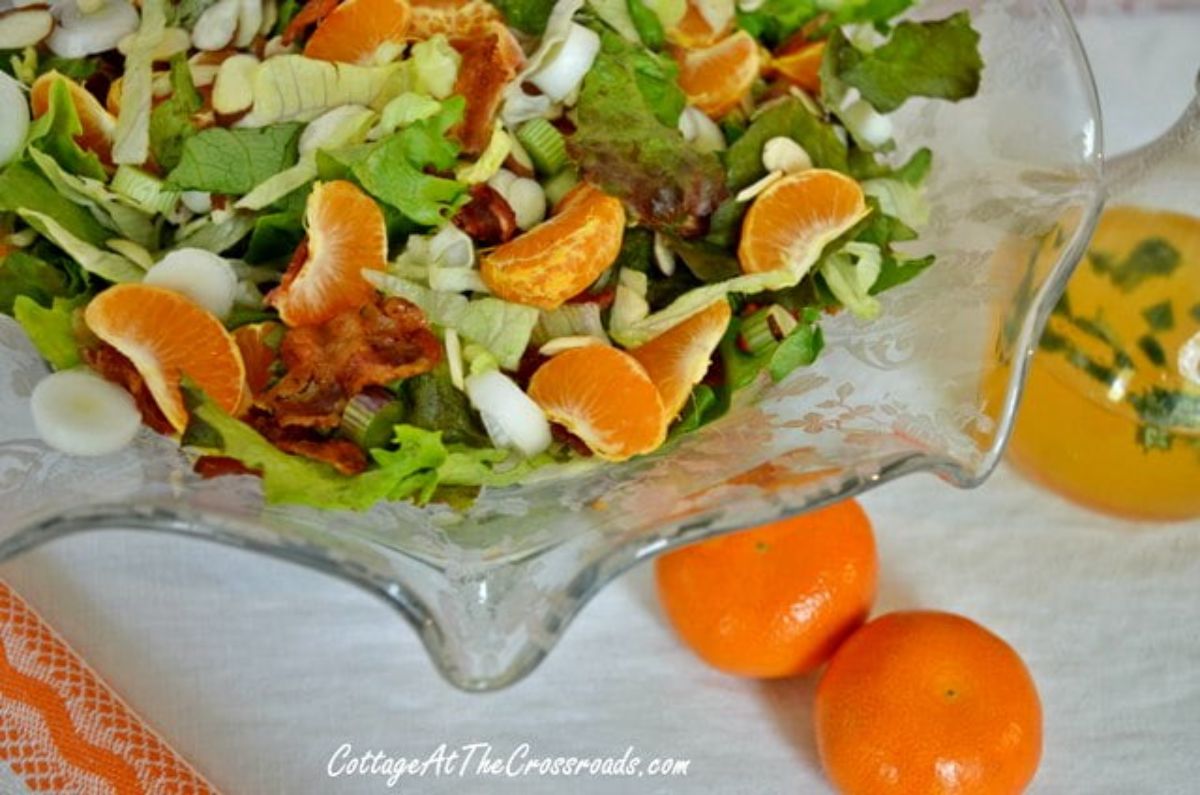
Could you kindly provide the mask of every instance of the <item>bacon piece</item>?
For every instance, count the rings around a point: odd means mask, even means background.
[[[485,245],[495,245],[509,241],[517,234],[518,230],[515,213],[501,194],[486,184],[479,184],[471,188],[471,200],[453,217],[453,223],[478,243]]]
[[[261,476],[261,473],[248,467],[236,459],[222,456],[200,456],[193,465],[194,472],[204,479],[211,479],[224,476],[241,475],[248,475]]]
[[[273,416],[274,423],[280,427],[331,429],[339,425],[346,402],[370,386],[380,386],[431,370],[441,358],[441,345],[427,327],[423,314],[416,306],[400,298],[386,298],[336,316],[324,324],[291,329],[285,335],[279,352],[287,374],[255,402],[257,406]]]
[[[82,353],[85,362],[105,379],[122,387],[132,395],[146,425],[159,433],[172,436],[175,432],[174,427],[162,412],[142,377],[131,361],[111,345],[101,342],[98,346],[85,348]]]
[[[524,56],[519,44],[502,21],[488,24],[485,34],[451,39],[451,44],[463,56],[454,91],[464,97],[467,103],[464,120],[456,131],[466,153],[477,154],[485,149],[492,135],[493,121],[499,109],[506,89],[519,73],[524,62]]]
[[[304,35],[309,27],[320,23],[327,16],[335,10],[339,4],[341,0],[308,0],[290,22],[281,36],[282,43],[287,46]]]

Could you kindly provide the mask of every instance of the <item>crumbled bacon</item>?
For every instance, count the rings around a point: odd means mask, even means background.
[[[146,425],[161,434],[174,434],[175,430],[158,405],[141,375],[131,361],[112,346],[106,343],[101,343],[97,346],[85,348],[83,352],[84,361],[104,378],[124,388],[132,395]]]
[[[486,246],[507,242],[517,234],[518,228],[514,211],[501,194],[486,184],[481,184],[471,187],[471,200],[453,217],[453,222],[476,242]]]
[[[450,43],[463,56],[454,92],[461,95],[468,101],[464,119],[457,131],[465,152],[476,155],[485,149],[492,136],[493,122],[502,100],[506,88],[519,72],[524,62],[524,56],[519,44],[503,23],[493,21],[487,24],[486,32],[467,37],[453,38]]]
[[[255,408],[246,418],[247,422],[275,446],[284,452],[329,464],[343,474],[352,475],[365,471],[368,465],[366,454],[358,445],[347,439],[324,435],[312,429],[300,427],[281,427],[275,423],[275,417]]]
[[[260,476],[261,473],[248,467],[237,459],[221,456],[200,456],[193,465],[194,472],[204,479],[211,479],[224,476],[235,475],[251,475]]]
[[[341,0],[308,0],[293,18],[284,31],[281,38],[284,45],[288,45],[305,35],[309,27],[318,24],[327,16],[335,10],[339,4]]]
[[[286,373],[270,390],[256,399],[256,406],[272,415],[276,426],[331,429],[339,425],[346,402],[370,386],[380,386],[431,370],[441,358],[441,345],[429,330],[422,313],[416,306],[400,298],[386,298],[339,315],[321,325],[289,329],[279,349]]]

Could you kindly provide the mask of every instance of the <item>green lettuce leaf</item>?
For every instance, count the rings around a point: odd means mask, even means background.
[[[801,29],[806,24],[821,14],[821,8],[817,0],[766,0],[758,8],[751,12],[739,12],[737,18],[739,27],[746,31],[769,47],[773,48]]]
[[[602,34],[602,49],[584,81],[575,110],[576,132],[568,138],[568,151],[585,176],[609,194],[621,198],[635,221],[650,228],[686,235],[701,231],[701,218],[710,215],[726,195],[724,171],[716,154],[699,152],[685,142],[675,124],[683,106],[672,65],[645,49],[634,47],[609,30]]]
[[[49,155],[70,172],[102,180],[106,178],[106,172],[98,157],[92,152],[82,149],[74,140],[82,131],[82,125],[74,108],[66,82],[58,78],[51,85],[48,110],[31,125],[28,136],[28,143]]]
[[[447,367],[443,366],[432,372],[407,379],[401,384],[400,391],[408,407],[405,419],[407,424],[426,430],[440,432],[442,440],[449,444],[468,444],[476,447],[489,445],[488,436],[471,409],[466,394],[452,384]]]
[[[459,181],[429,174],[427,170],[446,171],[454,167],[460,149],[446,132],[461,120],[466,104],[460,96],[444,102],[439,114],[417,121],[378,142],[319,152],[317,169],[323,179],[350,175],[370,194],[399,211],[404,217],[421,226],[438,226],[447,219],[466,199],[468,187]]]
[[[13,315],[15,301],[23,296],[42,306],[49,306],[54,298],[69,296],[73,291],[65,274],[57,268],[36,256],[17,249],[0,258],[0,314]]]
[[[143,270],[127,258],[109,250],[94,246],[85,240],[78,238],[66,227],[49,215],[31,210],[18,210],[20,217],[73,259],[76,263],[86,271],[113,283],[141,281],[145,274]]]
[[[456,445],[449,448],[446,460],[438,470],[439,486],[462,486],[503,488],[520,482],[536,469],[554,462],[554,458],[545,452],[527,459],[512,451],[490,448],[472,448]]]
[[[829,39],[822,66],[823,83],[840,84],[858,89],[864,99],[882,114],[894,111],[915,95],[956,101],[974,96],[980,85],[983,64],[979,49],[980,36],[971,26],[969,13],[964,11],[940,21],[920,23],[904,22],[897,26],[887,42],[872,52],[864,52],[856,48],[840,30],[835,30]],[[825,75],[831,75],[835,80],[825,81]]]
[[[871,292],[880,275],[882,263],[882,253],[879,247],[869,243],[851,242],[838,251],[826,257],[819,266],[819,271],[827,286],[841,304],[852,312],[855,316],[865,320],[871,320],[877,317],[882,308]]]
[[[799,99],[791,98],[773,105],[756,119],[739,139],[731,145],[725,155],[730,191],[739,191],[765,176],[766,170],[762,162],[762,152],[766,143],[773,138],[784,137],[793,139],[803,147],[816,167],[836,170],[845,173],[849,171],[847,148],[832,126],[810,113]]]
[[[168,182],[177,189],[202,191],[221,194],[242,195],[251,192],[257,185],[296,163],[298,156],[298,143],[302,125],[291,123],[268,127],[228,129],[211,127],[188,138],[184,143],[180,163],[169,173]]]
[[[74,236],[93,245],[101,245],[113,235],[84,208],[72,202],[55,189],[33,164],[27,161],[16,161],[0,172],[0,211],[15,212],[19,210],[26,210],[42,213],[53,218]]]
[[[182,157],[184,142],[198,131],[191,118],[203,105],[202,97],[194,86],[186,57],[181,54],[172,59],[170,69],[171,96],[156,106],[151,113],[149,132],[151,152],[155,161],[162,169],[171,170],[178,165]]]
[[[264,495],[268,503],[304,505],[322,509],[364,511],[385,500],[428,499],[437,483],[437,471],[446,461],[447,453],[439,434],[410,426],[397,426],[395,433],[396,450],[372,450],[377,467],[355,476],[343,475],[328,465],[280,451],[249,426],[233,418],[192,385],[186,385],[183,392],[193,418],[184,436],[184,443],[208,453],[232,458],[262,475]]]
[[[85,299],[72,299],[56,296],[48,306],[43,306],[28,294],[16,297],[13,306],[13,316],[23,329],[41,356],[57,371],[79,366],[82,362],[75,332],[75,313]]]
[[[57,192],[75,204],[89,210],[94,218],[106,227],[121,236],[149,249],[157,249],[158,229],[150,215],[138,208],[135,204],[109,189],[103,182],[83,176],[77,176],[63,169],[55,159],[32,147],[28,152],[29,158],[35,163]]]
[[[37,71],[39,75],[53,71],[58,73],[78,83],[82,83],[93,75],[99,67],[99,59],[86,57],[78,58],[69,58],[53,56],[39,61]]]
[[[121,105],[114,136],[112,151],[113,161],[120,164],[142,165],[150,155],[150,120],[153,102],[153,68],[155,52],[162,43],[167,21],[167,0],[143,0],[140,10],[141,18],[138,30],[125,41],[126,52],[122,77]]]

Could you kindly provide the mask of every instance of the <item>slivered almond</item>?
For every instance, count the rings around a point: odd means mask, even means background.
[[[214,111],[223,116],[227,116],[240,113],[249,109],[254,101],[253,87],[255,74],[259,65],[258,59],[251,55],[237,54],[227,59],[221,64],[213,84],[212,102]]]
[[[45,6],[31,6],[13,10],[0,14],[0,50],[21,49],[38,44],[48,36],[53,29],[54,21],[53,17]]]

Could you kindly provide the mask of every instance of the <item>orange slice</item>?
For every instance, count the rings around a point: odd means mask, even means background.
[[[54,70],[42,75],[35,80],[30,89],[30,103],[35,118],[44,115],[49,108],[52,87],[57,80],[65,81],[72,104],[81,123],[82,131],[73,138],[81,148],[93,152],[104,162],[111,163],[111,150],[116,127],[116,118],[106,110],[99,100],[82,86]]]
[[[717,43],[702,49],[681,50],[675,55],[680,66],[679,83],[690,103],[713,118],[720,118],[738,106],[749,93],[760,71],[760,57],[757,42],[746,31],[739,31]]]
[[[665,440],[668,422],[659,392],[642,366],[631,355],[605,345],[597,345],[568,350],[550,359],[536,371],[530,383],[528,393],[552,421],[563,425],[582,440],[599,457],[612,461],[619,461],[657,449]]]
[[[667,31],[667,37],[673,43],[683,47],[692,48],[708,47],[721,39],[732,27],[734,19],[730,19],[729,23],[721,30],[714,30],[693,1],[689,2],[684,15],[677,24]]]
[[[406,40],[412,12],[407,0],[345,0],[322,20],[306,43],[304,54],[311,58],[364,65],[381,64],[394,60],[402,51]]]
[[[364,270],[384,270],[386,266],[387,242],[386,226],[382,212],[372,199],[347,180],[316,184],[308,198],[306,208],[307,243],[302,245],[279,286],[267,296],[267,303],[275,307],[286,324],[293,327],[320,324],[345,311],[357,308],[371,301],[376,290],[362,275]]]
[[[642,365],[661,395],[668,420],[673,420],[687,402],[693,387],[705,377],[710,365],[712,354],[727,330],[731,316],[731,310],[727,300],[721,299],[646,343],[627,352]]]
[[[824,247],[849,229],[868,213],[862,189],[855,180],[836,171],[813,169],[782,178],[758,196],[746,214],[737,256],[744,273],[768,272],[787,267],[805,270],[814,263]]]
[[[245,369],[238,346],[217,318],[183,295],[163,288],[139,284],[120,284],[105,290],[90,302],[85,311],[86,324],[94,334],[130,360],[144,381],[155,402],[174,429],[181,432],[187,427],[188,415],[180,390],[181,377],[188,376],[220,407],[231,414],[238,413],[245,398]]]
[[[481,259],[481,275],[490,290],[497,296],[505,300],[551,310],[584,291],[615,261],[620,251],[625,225],[625,211],[620,201],[590,186],[578,191],[556,215],[522,235],[498,247]]]
[[[822,41],[805,45],[794,51],[774,57],[770,63],[770,68],[794,85],[812,93],[819,93],[821,86],[819,73],[825,50],[825,42]]]

